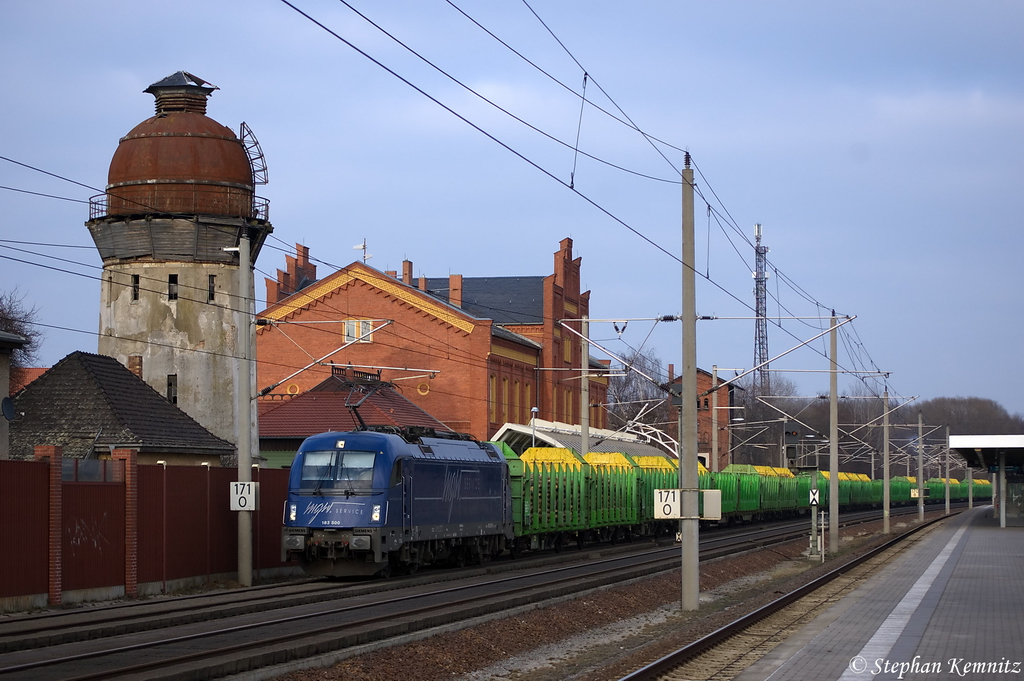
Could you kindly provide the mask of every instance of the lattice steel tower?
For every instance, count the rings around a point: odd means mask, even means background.
[[[769,359],[768,348],[767,319],[767,278],[766,255],[769,249],[761,244],[761,224],[755,224],[755,270],[753,274],[755,285],[756,322],[755,331],[754,362],[755,366],[762,365],[757,371],[760,394],[765,395],[770,394],[770,374],[766,363]]]

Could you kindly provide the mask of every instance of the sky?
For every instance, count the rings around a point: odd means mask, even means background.
[[[841,392],[889,392],[900,399],[969,396],[994,399],[1012,413],[1024,413],[1020,272],[1024,243],[1024,5],[1012,1],[716,2],[609,2],[598,0],[366,0],[220,1],[160,3],[38,0],[0,3],[0,84],[7,104],[0,108],[0,290],[17,289],[45,327],[40,360],[47,367],[74,350],[96,351],[100,261],[86,228],[89,197],[101,192],[118,139],[154,112],[147,86],[181,69],[217,85],[207,115],[237,131],[244,120],[257,136],[268,163],[269,183],[256,191],[269,200],[274,232],[257,261],[257,294],[298,242],[310,248],[321,277],[359,258],[364,238],[374,268],[397,271],[408,258],[417,277],[548,275],[560,239],[572,237],[595,320],[631,320],[620,335],[608,321],[591,323],[591,335],[603,348],[621,355],[637,348],[680,367],[681,324],[645,320],[681,312],[681,170],[686,149],[696,172],[697,314],[697,351],[698,366],[729,377],[754,365],[753,233],[758,222],[769,250],[768,316],[769,357],[779,355],[826,329],[829,312],[856,318],[840,330]],[[828,393],[827,336],[771,362],[802,396]]]

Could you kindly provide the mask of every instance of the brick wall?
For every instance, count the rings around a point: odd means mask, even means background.
[[[52,605],[58,605],[62,602],[63,578],[62,541],[63,517],[62,478],[62,448],[55,446],[36,446],[33,451],[36,459],[46,461],[49,467],[48,476],[48,525],[47,570],[48,602]]]

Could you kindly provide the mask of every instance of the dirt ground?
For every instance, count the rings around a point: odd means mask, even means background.
[[[822,565],[801,556],[807,547],[807,539],[703,563],[700,568],[701,608],[696,613],[679,610],[681,583],[679,570],[626,584],[589,593],[565,602],[467,628],[345,659],[331,667],[305,670],[278,677],[278,681],[428,681],[458,679],[468,681],[506,679],[603,681],[616,678],[720,627],[835,567],[840,559],[852,557],[883,541],[880,522],[843,530],[840,555]],[[906,527],[894,520],[895,533]]]

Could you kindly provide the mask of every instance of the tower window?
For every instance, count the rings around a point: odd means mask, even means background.
[[[178,300],[178,274],[168,274],[168,300]]]
[[[208,275],[208,302],[214,302],[215,298],[216,288],[216,275],[210,274],[212,275]]]
[[[131,284],[132,290],[131,301],[138,301],[140,294],[140,275],[134,273],[131,277]]]
[[[167,375],[167,386],[166,399],[172,404],[177,404],[177,374]]]

